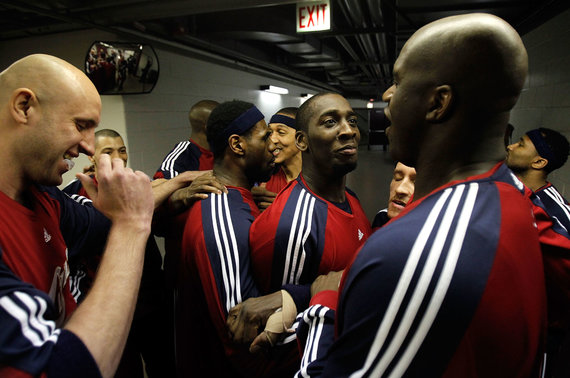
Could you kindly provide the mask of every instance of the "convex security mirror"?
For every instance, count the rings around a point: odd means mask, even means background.
[[[154,49],[149,45],[137,43],[113,42],[107,42],[97,41],[92,44],[87,53],[85,61],[85,72],[95,85],[99,93],[103,95],[118,94],[129,94],[150,93],[158,80],[159,72],[159,63]]]

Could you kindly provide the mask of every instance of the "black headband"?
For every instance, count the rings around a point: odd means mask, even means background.
[[[264,119],[264,115],[261,113],[257,107],[253,106],[235,119],[227,126],[221,134],[212,141],[214,145],[213,148],[215,151],[217,143],[226,143],[229,136],[234,134],[241,135],[253,127],[255,124]]]
[[[547,166],[549,165],[553,166],[557,166],[558,162],[554,154],[549,146],[544,139],[539,129],[535,129],[526,133],[526,134],[532,142],[539,155],[544,158],[548,160]]]
[[[278,123],[283,124],[296,130],[297,130],[295,119],[289,116],[280,114],[276,114],[271,117],[269,124],[276,123]]]

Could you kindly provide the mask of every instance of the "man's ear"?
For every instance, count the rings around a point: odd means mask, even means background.
[[[26,88],[19,88],[14,90],[10,98],[9,107],[10,113],[15,120],[20,123],[26,123],[28,122],[30,107],[37,105],[37,99],[34,93],[30,89]]]
[[[304,131],[296,131],[295,136],[295,144],[298,149],[303,152],[307,150],[308,149],[308,145],[307,136]]]
[[[245,148],[246,150],[245,142],[242,137],[236,134],[232,134],[228,139],[228,144],[231,151],[236,154],[240,156],[246,155],[245,154]]]
[[[532,161],[531,166],[531,167],[535,169],[540,170],[544,169],[548,163],[548,160],[540,156],[538,156]]]
[[[430,100],[429,109],[426,115],[426,120],[432,122],[440,122],[444,120],[450,112],[452,107],[453,99],[453,92],[451,86],[447,85],[443,85],[436,87],[431,96]]]

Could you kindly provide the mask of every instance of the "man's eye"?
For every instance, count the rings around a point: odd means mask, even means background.
[[[87,126],[81,123],[77,122],[75,122],[75,124],[78,130],[81,131],[85,131],[83,130],[87,129]]]

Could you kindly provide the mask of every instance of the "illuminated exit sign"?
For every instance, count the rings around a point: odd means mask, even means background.
[[[296,6],[297,32],[308,32],[330,30],[330,14],[331,16],[330,0],[325,0],[321,1],[313,1],[298,3]]]

